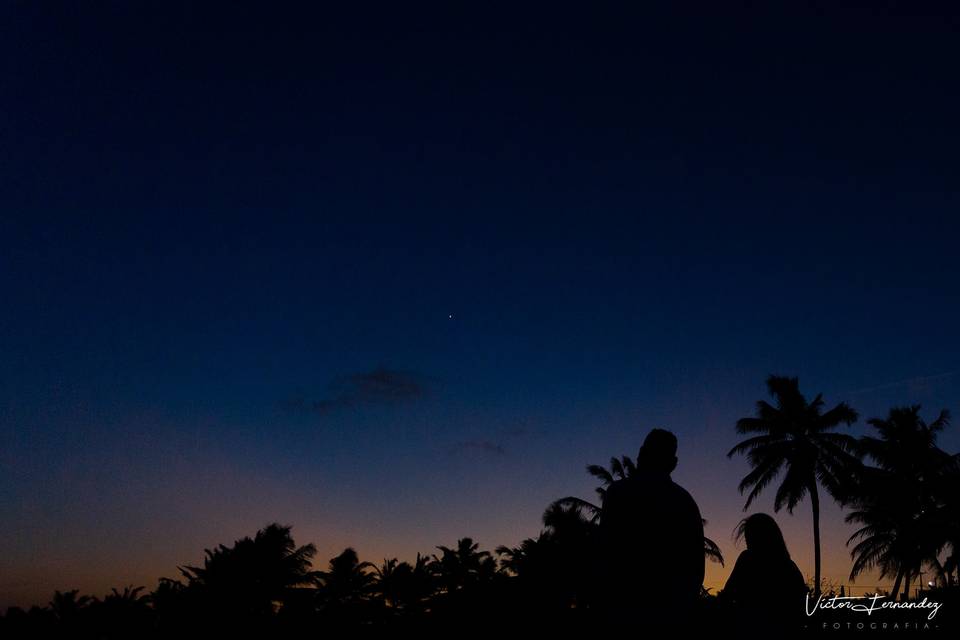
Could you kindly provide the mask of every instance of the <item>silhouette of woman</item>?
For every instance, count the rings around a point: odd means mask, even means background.
[[[796,625],[803,619],[804,599],[807,589],[803,576],[790,556],[781,531],[776,522],[769,514],[756,513],[741,521],[736,532],[737,539],[745,539],[747,547],[740,555],[719,597],[733,608],[732,613],[740,626],[768,629]]]

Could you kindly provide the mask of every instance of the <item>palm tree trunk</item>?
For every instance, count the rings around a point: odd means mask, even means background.
[[[898,570],[891,594],[894,599],[896,599],[896,597],[899,592],[904,573],[904,569],[902,567]]]
[[[814,593],[815,597],[820,595],[821,591],[821,551],[820,528],[820,508],[817,483],[815,479],[811,484],[810,490],[813,519],[814,553],[815,570],[814,581]]]
[[[907,570],[903,589],[902,600],[905,601],[909,599],[909,594],[910,586],[913,574],[910,570]]]

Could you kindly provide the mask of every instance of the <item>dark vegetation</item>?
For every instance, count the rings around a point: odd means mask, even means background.
[[[319,635],[330,630],[386,627],[464,631],[507,628],[522,623],[567,629],[597,624],[596,544],[604,493],[609,484],[637,472],[634,458],[623,456],[586,468],[598,481],[598,504],[578,497],[564,497],[546,507],[541,533],[514,546],[486,550],[468,536],[405,562],[395,558],[375,563],[362,561],[351,547],[325,563],[318,563],[314,545],[297,546],[290,527],[272,523],[252,536],[207,550],[201,565],[180,567],[176,578],[162,578],[154,591],[130,587],[96,598],[73,591],[56,592],[46,606],[9,609],[0,620],[2,637],[52,636],[78,638],[228,636],[254,633]],[[960,528],[960,458],[937,447],[937,435],[949,425],[949,414],[943,410],[930,422],[925,421],[918,406],[892,408],[886,417],[869,420],[870,434],[859,439],[838,430],[857,421],[857,413],[843,402],[828,409],[821,396],[805,399],[795,378],[771,377],[767,382],[772,401],[758,401],[754,415],[737,421],[737,432],[747,437],[728,453],[747,456],[751,469],[738,488],[747,494],[745,510],[767,487],[775,491],[775,510],[792,510],[807,498],[811,506],[816,561],[811,589],[815,598],[821,589],[819,523],[821,498],[828,496],[847,508],[847,520],[858,527],[849,541],[852,559],[851,580],[872,569],[893,582],[892,595],[903,599],[929,597],[947,603],[937,622],[944,625],[957,601]],[[706,590],[689,618],[704,629],[739,624],[750,615]],[[704,537],[704,557],[711,562],[724,563],[718,545]],[[636,620],[656,619],[656,614],[637,603]],[[915,587],[921,571],[933,581],[921,592]],[[657,579],[639,574],[635,580]]]

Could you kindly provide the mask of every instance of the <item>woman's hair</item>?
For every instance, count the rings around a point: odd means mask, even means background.
[[[774,519],[766,513],[756,513],[742,520],[736,528],[736,537],[738,541],[742,538],[746,540],[747,549],[762,555],[790,558],[781,530]]]

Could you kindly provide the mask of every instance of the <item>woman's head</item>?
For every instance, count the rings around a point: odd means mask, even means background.
[[[736,532],[736,540],[745,539],[747,548],[752,551],[760,554],[790,558],[781,530],[775,520],[769,515],[765,513],[756,513],[742,520],[738,526]]]

